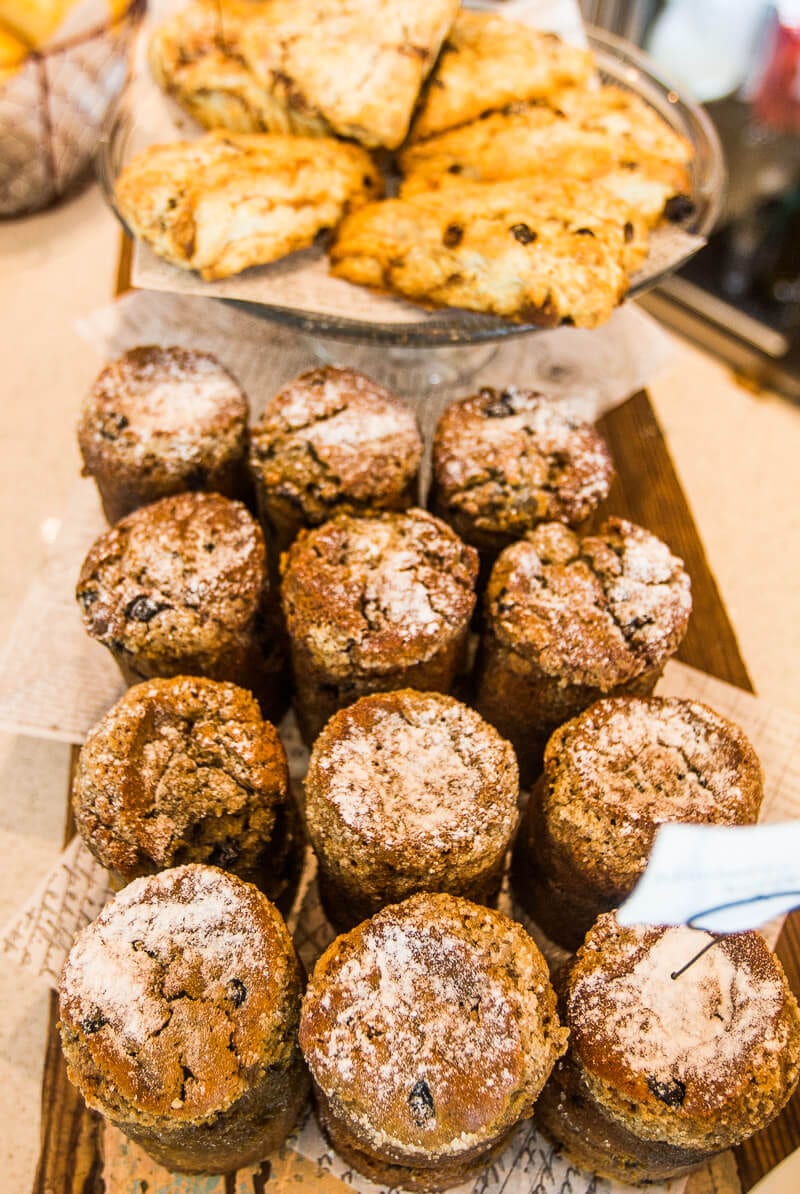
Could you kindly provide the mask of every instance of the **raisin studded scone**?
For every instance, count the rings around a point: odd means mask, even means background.
[[[476,119],[487,112],[501,109],[513,102],[545,99],[559,89],[588,81],[594,69],[591,52],[563,42],[556,34],[542,32],[494,13],[461,10],[454,22],[422,98],[412,125],[411,136],[413,140],[423,139]]]
[[[121,215],[133,231],[160,256],[178,267],[199,272],[207,280],[216,280],[277,259],[293,251],[310,246],[319,232],[337,225],[345,214],[381,194],[381,178],[369,155],[359,147],[326,138],[306,138],[275,134],[240,134],[215,131],[195,141],[151,146],[131,161],[117,180],[116,199]]]
[[[157,81],[203,124],[242,129],[342,135],[369,147],[397,148],[406,135],[416,100],[458,10],[458,0],[269,0],[259,3],[227,2],[221,5],[205,2],[178,13],[157,32],[151,45],[150,62]]]
[[[628,291],[630,272],[646,257],[646,228],[626,203],[589,184],[537,180],[530,178],[497,183],[465,182],[456,187],[420,190],[363,207],[342,221],[330,251],[334,275],[433,306],[455,306],[548,326],[564,323],[591,328],[606,320]]]

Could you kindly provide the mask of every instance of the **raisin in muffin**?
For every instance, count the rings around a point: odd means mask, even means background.
[[[611,913],[600,916],[563,981],[563,1014],[570,1031],[569,1051],[557,1066],[536,1107],[536,1123],[580,1165],[606,1177],[634,1183],[667,1179],[678,1175],[763,1129],[780,1111],[794,1091],[800,1072],[800,1013],[781,966],[760,935],[751,932],[719,937],[685,927],[620,927]],[[703,947],[712,945],[686,971],[673,978]]]
[[[260,515],[267,539],[276,554],[288,548],[300,529],[317,525],[339,512],[359,514],[382,510],[404,510],[415,503],[423,444],[417,420],[407,404],[356,370],[325,367],[306,371],[287,385],[268,404],[251,437],[250,466],[255,483]]]
[[[231,681],[256,693],[265,715],[276,721],[285,705],[284,654],[273,616],[267,578],[264,539],[260,528],[242,504],[215,494],[187,493],[164,499],[134,512],[99,537],[88,553],[81,570],[76,593],[87,632],[110,650],[128,684],[147,678],[190,674]]]
[[[442,1190],[476,1175],[504,1144],[516,1124],[528,1115],[566,1041],[544,959],[527,933],[507,916],[445,894],[421,894],[385,909],[333,943],[318,961],[304,998],[300,1029],[300,1044],[312,1075],[320,1120],[336,1150],[361,1173],[381,1183],[419,1190]]]
[[[342,515],[312,530],[302,531],[282,561],[282,604],[290,639],[295,688],[295,706],[303,737],[310,745],[331,715],[364,694],[407,687],[449,692],[462,657],[475,600],[477,556],[445,523],[419,508],[404,513],[389,513],[373,518]]]
[[[545,749],[544,772],[531,794],[514,848],[512,878],[516,899],[555,942],[575,950],[599,914],[617,907],[627,898],[644,870],[660,823],[679,822],[730,825],[756,823],[764,794],[760,762],[741,728],[701,703],[676,698],[627,698],[603,699],[554,732]]]
[[[285,752],[274,726],[263,720],[253,695],[234,685],[195,676],[149,680],[131,688],[89,733],[79,755],[72,792],[73,811],[78,830],[91,852],[109,870],[112,884],[118,888],[137,877],[189,862],[214,864],[253,883],[286,910],[298,877],[302,847],[288,792],[288,766]]]
[[[606,519],[597,534],[581,538],[563,524],[547,523],[503,551],[493,568],[486,594],[485,621],[478,667],[477,709],[516,747],[523,783],[529,783],[540,772],[544,747],[551,731],[601,697],[620,694],[649,695],[669,658],[678,648],[687,627],[691,606],[690,581],[681,561],[655,535],[623,518]]]
[[[576,528],[584,525],[608,493],[614,469],[605,442],[592,425],[572,417],[559,402],[538,392],[509,387],[501,392],[486,386],[476,394],[449,405],[437,424],[433,449],[434,478],[432,507],[466,541],[480,550],[484,566],[491,564],[501,550],[543,522],[560,521]]]
[[[78,937],[68,957],[60,985],[60,1033],[69,1076],[91,1108],[101,1113],[168,1169],[189,1172],[226,1172],[259,1160],[281,1144],[296,1121],[307,1092],[307,1078],[297,1040],[303,974],[279,911],[252,885],[210,866],[188,865],[136,880],[115,897]]]
[[[141,506],[173,494],[189,490],[215,491],[236,499],[246,495],[246,472],[248,401],[235,380],[211,354],[177,347],[142,346],[128,351],[103,369],[83,402],[77,435],[86,474],[95,478],[108,521],[112,524]]]
[[[517,822],[518,770],[512,747],[473,710],[447,695],[406,690],[369,695],[333,716],[315,742],[305,783],[305,811],[307,830],[318,858],[319,891],[328,919],[339,929],[349,928],[381,909],[419,891],[442,891],[490,904],[499,892],[506,853]]]

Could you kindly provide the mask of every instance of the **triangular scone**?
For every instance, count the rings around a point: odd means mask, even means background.
[[[126,167],[116,183],[116,201],[121,214],[133,231],[160,256],[182,268],[198,271],[207,280],[223,278],[252,266],[271,262],[297,249],[308,247],[321,230],[335,227],[347,212],[375,198],[383,190],[380,176],[368,153],[359,147],[326,138],[308,138],[271,134],[237,134],[218,131],[196,141],[149,147]]]
[[[563,42],[557,35],[534,30],[527,25],[490,13],[461,11],[449,33],[412,125],[411,140],[423,139],[474,120],[486,112],[499,110],[514,102],[545,99],[557,90],[585,82],[592,75],[594,65],[591,53]]]
[[[396,148],[406,136],[417,97],[459,9],[458,0],[265,0],[242,32],[241,51],[258,81],[286,108],[307,116],[320,116],[333,131],[369,147]]]
[[[569,183],[540,186],[536,178],[490,183],[450,184],[365,206],[342,221],[331,249],[332,272],[337,276],[433,306],[455,306],[549,326],[565,323],[591,328],[607,319],[628,290],[628,269],[643,258],[646,229],[624,204],[590,184]]]

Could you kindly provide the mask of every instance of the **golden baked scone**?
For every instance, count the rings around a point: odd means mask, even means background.
[[[116,196],[119,211],[134,232],[162,257],[183,269],[197,270],[207,281],[224,278],[252,266],[271,262],[295,250],[310,246],[318,232],[335,226],[346,213],[381,194],[381,178],[369,155],[361,148],[326,138],[306,138],[275,134],[239,134],[216,131],[195,141],[151,146],[131,162],[118,178]]]
[[[628,272],[646,256],[645,226],[627,205],[594,185],[528,178],[493,183],[469,182],[404,193],[401,197],[367,205],[343,220],[330,251],[333,273],[348,280],[429,304],[461,307],[548,326],[566,323],[592,328],[606,319],[628,291]]]
[[[460,11],[448,35],[412,125],[411,139],[419,140],[476,119],[484,113],[500,109],[513,102],[548,98],[555,90],[587,82],[594,68],[591,52],[563,42],[556,34],[542,32],[494,13]]]

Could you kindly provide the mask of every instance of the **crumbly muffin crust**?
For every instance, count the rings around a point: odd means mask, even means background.
[[[235,380],[211,354],[177,347],[144,346],[130,350],[104,368],[84,400],[77,434],[84,464],[84,474],[92,475],[98,484],[109,521],[113,523],[141,505],[183,490],[206,489],[236,497],[240,490],[247,448],[248,402]]]
[[[422,894],[386,909],[332,944],[317,964],[303,1002],[300,1031],[301,1046],[329,1118],[333,1117],[364,1153],[378,1160],[428,1170],[434,1180],[437,1166],[479,1157],[530,1111],[555,1061],[565,1048],[566,1034],[559,1024],[545,961],[524,929],[499,913],[444,894]]]
[[[434,507],[468,543],[497,552],[542,522],[559,521],[574,527],[584,522],[608,493],[613,473],[611,458],[602,437],[590,424],[574,418],[558,402],[538,392],[510,387],[501,391],[485,386],[479,393],[451,404],[440,418],[434,438]]]
[[[222,1171],[262,1156],[284,1137],[302,1105],[306,1084],[296,1041],[302,975],[288,932],[276,908],[254,887],[213,867],[190,865],[134,881],[105,907],[98,918],[79,935],[68,957],[60,985],[61,1038],[70,1077],[88,1102],[170,1168]]]
[[[423,443],[417,421],[409,406],[380,385],[355,370],[327,366],[304,372],[287,385],[269,402],[251,437],[250,465],[256,483],[260,513],[267,530],[275,530],[279,547],[287,548],[300,527],[318,525],[336,512],[366,513],[371,510],[404,509],[413,504]]]
[[[273,900],[287,893],[294,852],[288,798],[288,768],[285,751],[273,726],[264,720],[252,694],[231,684],[195,677],[151,680],[132,687],[89,733],[80,753],[72,793],[73,809],[78,830],[95,857],[112,872],[112,880],[121,885],[139,876],[189,862],[214,864],[258,885]]]
[[[320,890],[329,919],[347,927],[418,891],[445,891],[481,902],[493,899],[499,890],[506,851],[517,822],[518,770],[512,747],[473,710],[448,696],[405,690],[367,696],[333,716],[314,744],[305,783],[305,815],[308,832],[319,859]]]

